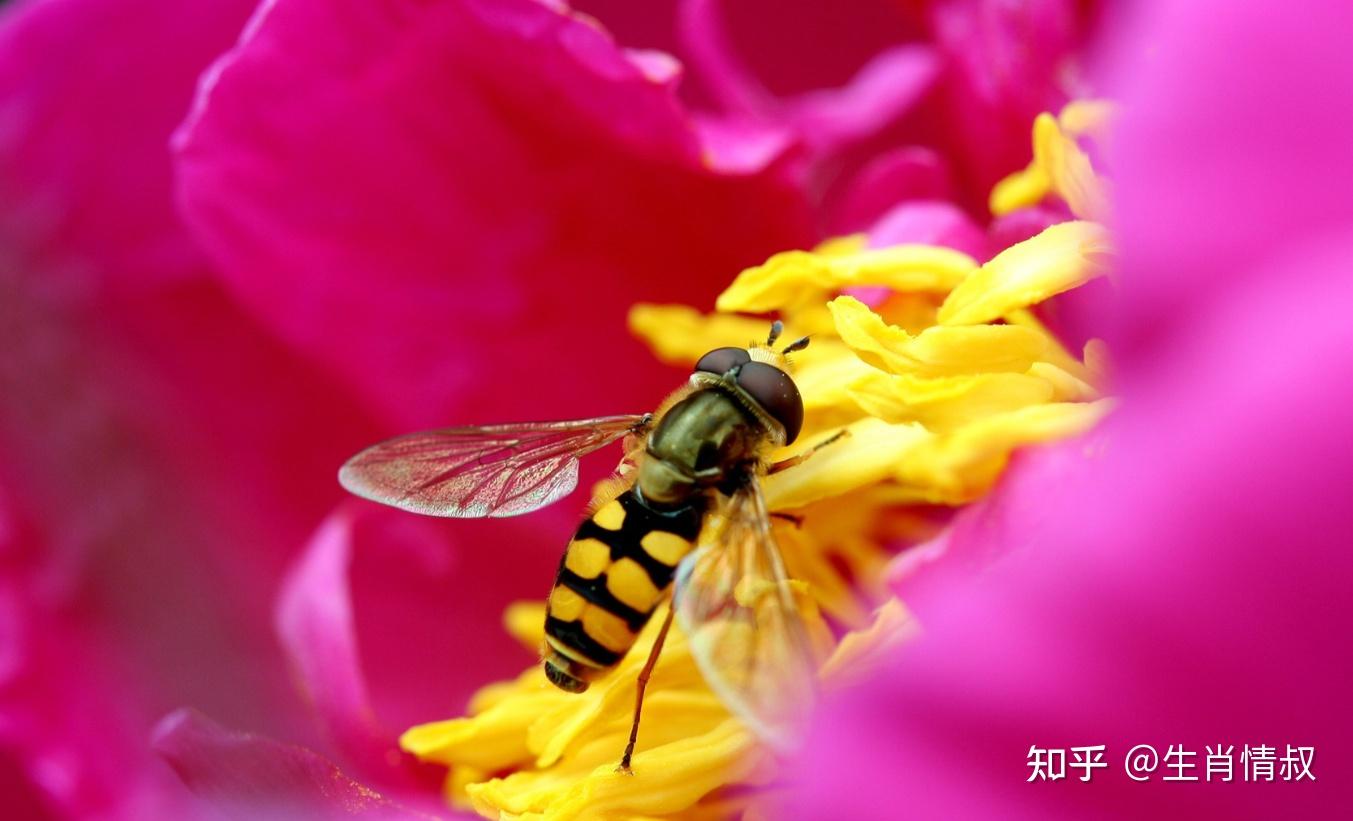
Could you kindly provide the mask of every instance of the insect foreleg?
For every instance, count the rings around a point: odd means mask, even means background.
[[[820,450],[832,444],[849,435],[849,431],[844,429],[825,440],[796,455],[772,464],[768,468],[768,474],[774,474],[801,464]]]
[[[617,771],[632,775],[631,762],[637,738],[646,687],[659,656],[672,623],[675,610],[674,606],[669,606],[668,611],[645,664],[638,676],[635,709],[629,738]]]

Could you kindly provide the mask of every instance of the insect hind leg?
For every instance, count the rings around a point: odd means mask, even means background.
[[[636,704],[629,738],[616,772],[632,775],[631,763],[637,739],[645,691],[672,623],[675,610],[674,606],[675,602],[670,602],[667,614],[652,647],[648,658],[637,679]]]

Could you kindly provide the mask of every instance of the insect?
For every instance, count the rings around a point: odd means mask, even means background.
[[[805,413],[799,392],[788,371],[788,355],[808,346],[806,337],[775,351],[783,326],[776,321],[764,345],[715,348],[699,359],[689,380],[654,413],[581,420],[441,429],[397,437],[359,452],[340,469],[340,484],[356,495],[413,512],[447,517],[504,517],[527,513],[556,501],[577,487],[579,458],[619,439],[626,448],[610,492],[595,502],[565,549],[548,602],[542,658],[545,676],[557,687],[576,694],[621,661],[670,590],[674,599],[638,680],[633,724],[618,769],[630,772],[646,687],[675,615],[702,674],[726,705],[764,739],[781,746],[791,742],[815,683],[815,661],[774,535],[759,478],[795,466],[836,436],[792,458],[771,463],[770,452],[797,439]]]

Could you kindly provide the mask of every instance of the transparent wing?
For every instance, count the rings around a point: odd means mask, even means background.
[[[816,666],[808,637],[771,528],[759,484],[755,479],[734,495],[719,518],[706,530],[711,536],[681,563],[677,576],[675,602],[677,620],[687,638],[692,653],[703,674],[720,698],[763,739],[782,748],[795,745],[816,695]]]
[[[651,415],[628,415],[569,421],[442,429],[400,436],[372,446],[352,457],[339,471],[339,482],[349,491],[364,498],[427,515],[468,518],[517,516],[546,506],[572,491],[578,483],[578,458],[631,433],[638,433],[650,423]]]

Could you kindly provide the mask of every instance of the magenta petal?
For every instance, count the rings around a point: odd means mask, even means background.
[[[736,51],[725,28],[721,6],[717,0],[689,0],[678,6],[678,19],[684,48],[701,71],[701,76],[725,110],[790,128],[805,142],[824,155],[873,136],[911,111],[937,79],[941,67],[933,48],[919,44],[898,45],[878,51],[848,82],[790,96],[775,97],[754,77]]]
[[[244,733],[231,732],[193,710],[180,710],[164,718],[156,729],[152,743],[157,753],[168,763],[190,789],[211,806],[229,817],[252,818],[333,818],[349,816],[398,819],[430,817],[401,806],[344,774],[336,765],[311,750]]]
[[[737,53],[723,24],[720,0],[679,0],[677,7],[677,32],[687,57],[699,71],[701,81],[724,111],[765,116],[775,107],[775,99],[756,78]]]
[[[928,46],[904,45],[883,51],[866,64],[850,82],[838,89],[811,92],[787,101],[785,118],[801,135],[803,139],[824,152],[834,151],[875,136],[886,127],[897,122],[911,112],[930,89],[939,75],[940,65],[934,50]]]
[[[712,168],[721,172],[742,174],[759,172],[788,154],[797,143],[797,134],[785,127],[743,118],[729,118],[703,116],[694,118],[707,161]]]
[[[313,702],[323,725],[340,749],[361,766],[379,772],[388,770],[391,762],[401,759],[395,735],[380,726],[371,705],[358,654],[348,578],[352,549],[352,516],[338,511],[324,521],[284,581],[277,606],[276,623],[278,634],[305,692]]]
[[[529,0],[443,2],[279,0],[264,7],[241,44],[218,63],[177,141],[183,209],[239,298],[268,324],[359,390],[397,428],[539,416],[594,415],[650,405],[664,392],[668,377],[655,371],[616,376],[596,364],[599,351],[634,351],[623,317],[632,302],[710,299],[732,270],[811,240],[805,205],[776,167],[753,173],[720,174],[703,162],[701,137],[666,82],[655,82],[594,23]],[[491,367],[472,360],[486,339],[496,340]]]
[[[0,713],[0,755],[9,760],[29,792],[49,810],[64,816],[117,818],[166,817],[182,813],[185,803],[181,788],[166,779],[138,739],[141,716],[137,714],[139,692],[114,665],[107,665],[92,641],[11,578],[0,578]],[[13,797],[0,791],[0,804],[8,814]]]
[[[1272,0],[1235,5],[1211,2],[1148,4],[1137,22],[1150,41],[1129,40],[1119,45],[1115,84],[1125,97],[1114,170],[1119,180],[1119,231],[1127,265],[1140,275],[1123,293],[1126,311],[1134,316],[1137,337],[1117,348],[1121,356],[1155,357],[1156,347],[1190,315],[1178,307],[1202,301],[1209,290],[1231,288],[1250,260],[1265,257],[1295,237],[1326,232],[1347,232],[1353,216],[1348,180],[1353,180],[1353,153],[1348,147],[1353,130],[1353,107],[1333,102],[1353,99],[1353,77],[1346,46],[1353,34],[1353,6],[1340,2],[1314,2],[1297,9]],[[1181,280],[1176,271],[1199,272]]]
[[[951,149],[964,156],[972,188],[984,195],[998,179],[1024,166],[1030,157],[1029,126],[1040,112],[1059,110],[1070,94],[1084,90],[1065,87],[1079,38],[1076,4],[1070,0],[1032,0],[1023,3],[1000,0],[946,0],[932,4],[929,12],[933,35],[947,66],[944,82],[944,109]]]
[[[924,34],[920,11],[896,0],[854,0],[847,9],[837,4],[818,2],[788,4],[771,0],[676,0],[678,46],[673,51],[691,66],[698,96],[711,96],[727,112],[769,114],[777,98],[789,98],[809,90],[843,87],[870,57],[901,43],[917,40]],[[628,27],[621,10],[610,9],[597,15],[622,27]],[[598,5],[597,0],[588,0],[580,5],[590,9]]]
[[[1049,204],[1021,208],[996,218],[989,227],[992,247],[998,249],[1006,248],[1035,236],[1053,224],[1067,221],[1075,218],[1063,203],[1047,203]]]
[[[932,149],[912,145],[879,154],[868,161],[848,182],[838,196],[839,201],[831,210],[833,233],[848,233],[861,230],[872,224],[892,207],[908,200],[946,200],[951,198],[953,189],[944,160]]]
[[[66,579],[52,568],[53,550],[16,506],[9,487],[0,482],[0,767],[11,770],[16,784],[0,786],[0,807],[5,817],[24,818],[16,791],[23,790],[29,801],[56,815],[74,817],[127,818],[183,816],[186,794],[158,766],[142,742],[142,687],[114,660],[110,660],[98,634],[84,628],[64,597]]]
[[[198,72],[235,39],[253,3],[248,0],[218,0],[188,4],[143,0],[37,0],[7,6],[0,31],[0,178],[4,183],[5,239],[35,259],[50,264],[97,258],[108,274],[96,287],[142,286],[201,273],[199,255],[177,220],[170,198],[170,162],[164,145],[187,109]]]
[[[555,560],[555,551],[544,551],[521,531],[475,530],[473,522],[444,523],[354,501],[341,506],[321,524],[286,576],[276,606],[276,628],[299,685],[315,709],[325,735],[360,777],[404,790],[433,792],[441,772],[419,765],[399,751],[395,730],[463,708],[471,693],[495,677],[510,674],[531,661],[532,655],[503,634],[500,614],[509,601],[532,594]],[[537,531],[566,533],[548,513],[524,524]],[[572,521],[573,511],[560,511],[560,520]],[[457,536],[453,550],[443,530]]]
[[[906,202],[888,211],[868,230],[871,248],[905,244],[924,244],[945,246],[962,251],[978,259],[985,259],[988,249],[988,242],[985,234],[962,209],[948,202],[919,200]]]

